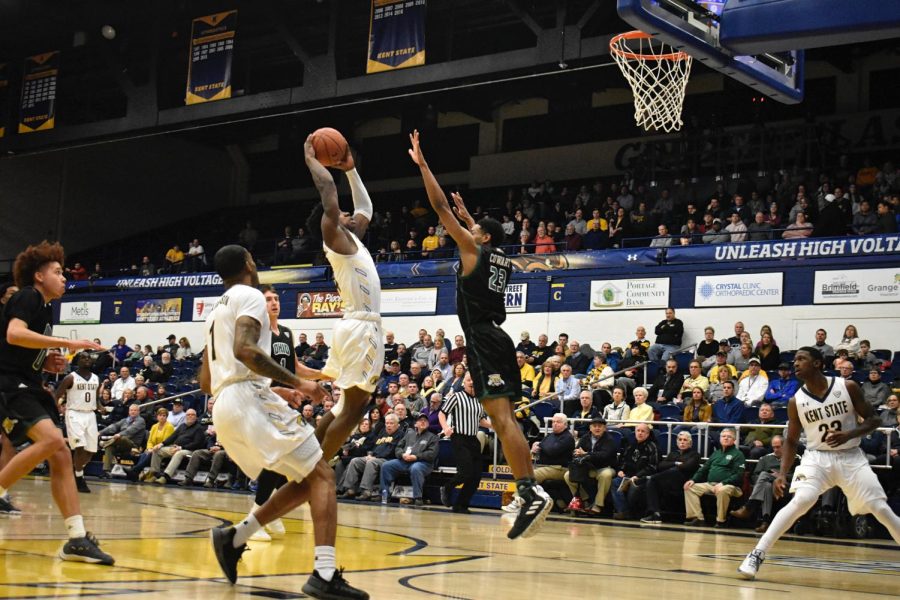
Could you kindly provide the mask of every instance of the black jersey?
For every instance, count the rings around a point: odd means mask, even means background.
[[[461,264],[457,277],[457,309],[461,325],[465,330],[474,325],[485,323],[501,324],[506,320],[505,297],[505,290],[512,271],[511,259],[500,250],[492,247],[480,246],[478,261],[473,272],[463,276]]]
[[[271,339],[271,358],[278,364],[292,373],[295,373],[295,353],[292,332],[288,327],[282,325],[278,325],[279,334],[275,335],[273,331]],[[273,380],[272,385],[281,385]]]
[[[0,375],[7,375],[5,379],[31,383],[40,387],[43,362],[47,354],[47,349],[31,349],[9,344],[7,340],[7,329],[10,321],[15,318],[24,321],[30,330],[43,335],[52,335],[52,309],[50,303],[45,303],[40,292],[30,286],[26,286],[12,296],[4,307],[0,321]]]

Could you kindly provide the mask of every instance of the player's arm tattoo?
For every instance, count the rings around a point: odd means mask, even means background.
[[[261,324],[253,318],[245,316],[238,319],[235,326],[235,334],[234,351],[235,357],[249,369],[260,376],[270,378],[276,381],[292,385],[299,385],[300,381],[296,376],[273,360],[268,353],[263,352],[258,346],[261,330]]]

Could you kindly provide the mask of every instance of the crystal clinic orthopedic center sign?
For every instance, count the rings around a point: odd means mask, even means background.
[[[669,278],[647,278],[642,279],[604,280],[591,281],[590,296],[590,310],[650,309],[665,308],[669,306]]]
[[[719,276],[696,276],[694,307],[755,306],[780,306],[783,302],[783,273],[736,274]]]
[[[828,271],[815,271],[813,304],[877,303],[900,302],[900,268],[885,268],[883,269],[871,269]]]

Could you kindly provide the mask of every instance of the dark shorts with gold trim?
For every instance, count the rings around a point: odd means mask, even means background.
[[[475,396],[481,400],[503,396],[518,400],[522,394],[520,371],[515,358],[516,354],[515,347],[511,339],[502,328],[491,323],[474,325],[464,332],[469,369],[473,380]]]
[[[19,387],[19,382],[12,378],[0,376],[0,426],[4,435],[8,436],[13,445],[17,446],[29,441],[27,433],[35,424],[44,419],[50,419],[57,427],[61,426],[60,417],[53,397],[44,389],[29,383],[24,383],[25,387]]]

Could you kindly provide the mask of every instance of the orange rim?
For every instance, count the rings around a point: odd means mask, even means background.
[[[653,39],[653,36],[638,30],[618,34],[610,40],[610,52],[617,56],[630,60],[664,60],[679,61],[688,59],[688,54],[682,51],[660,54],[651,53],[647,54],[642,54],[634,53],[620,48],[616,45],[624,40],[645,39]]]

